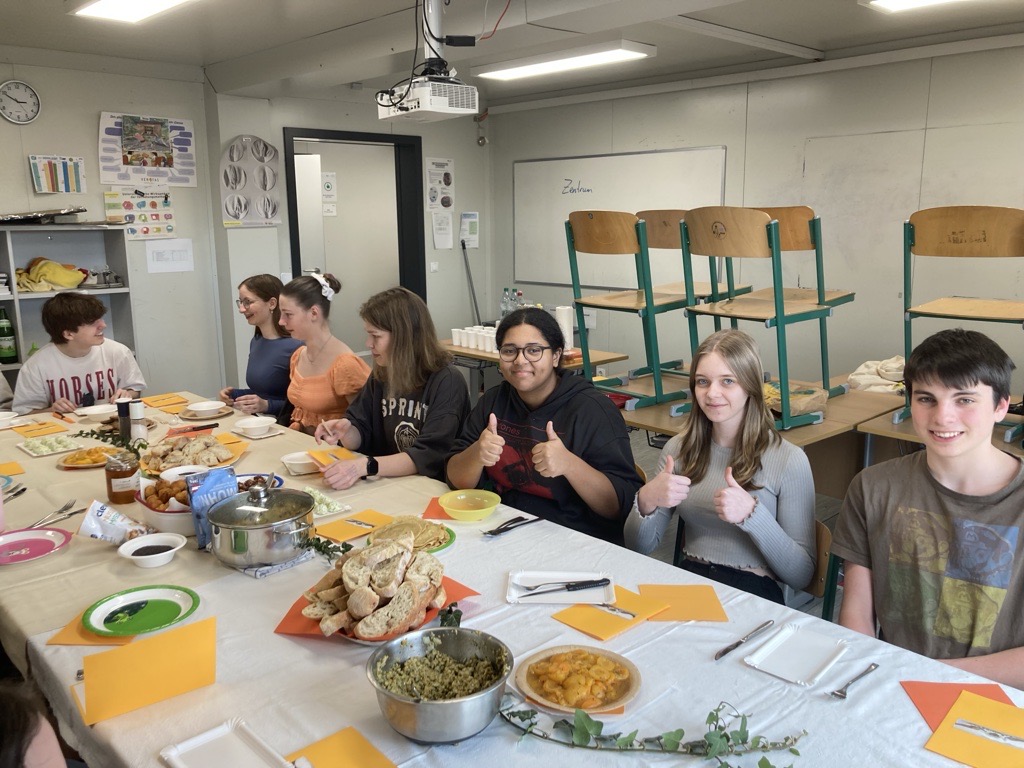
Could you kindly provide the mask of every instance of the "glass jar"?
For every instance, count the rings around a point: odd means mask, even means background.
[[[139,477],[139,460],[132,452],[124,451],[112,455],[106,460],[105,471],[108,500],[114,504],[121,504],[133,502],[140,486]]]

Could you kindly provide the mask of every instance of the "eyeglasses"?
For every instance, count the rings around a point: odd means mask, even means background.
[[[537,362],[542,358],[544,351],[552,349],[552,346],[530,345],[520,347],[513,345],[503,345],[499,350],[499,356],[502,361],[509,362],[514,362],[518,357],[521,351],[528,362]]]
[[[244,308],[247,309],[253,304],[258,302],[258,299],[237,299],[235,302],[236,306],[240,309]]]

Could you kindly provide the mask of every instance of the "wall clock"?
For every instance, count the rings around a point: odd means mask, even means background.
[[[16,80],[9,80],[0,84],[0,114],[10,122],[20,125],[24,125],[32,122],[39,116],[41,108],[41,102],[38,94],[33,87],[22,81]]]

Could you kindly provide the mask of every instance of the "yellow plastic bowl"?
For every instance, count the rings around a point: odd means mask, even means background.
[[[439,504],[450,517],[456,520],[469,522],[482,520],[492,514],[501,500],[499,495],[489,491],[474,489],[450,491],[439,497]]]

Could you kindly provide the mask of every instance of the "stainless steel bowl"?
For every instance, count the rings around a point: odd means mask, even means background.
[[[499,710],[507,679],[513,668],[514,659],[507,646],[495,637],[481,631],[463,628],[432,628],[409,633],[386,643],[375,650],[367,663],[367,676],[374,687],[382,714],[394,729],[411,740],[424,743],[449,743],[462,741],[479,733],[491,722]],[[383,687],[377,680],[377,667],[386,670],[396,663],[427,654],[433,647],[459,661],[483,658],[504,666],[504,672],[493,684],[475,694],[451,700],[427,701],[395,694]]]
[[[220,501],[209,510],[208,517],[211,534],[211,548],[217,558],[227,565],[238,568],[262,565],[273,565],[289,561],[302,554],[306,542],[312,530],[314,500],[311,495],[300,491],[285,489],[268,490],[264,485],[257,485],[247,492]]]

